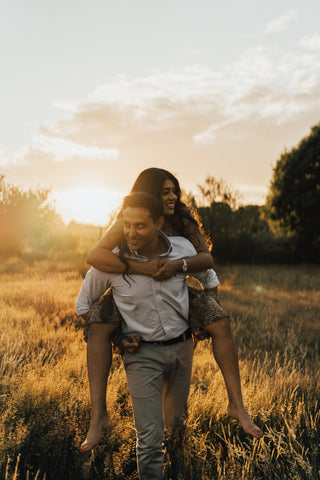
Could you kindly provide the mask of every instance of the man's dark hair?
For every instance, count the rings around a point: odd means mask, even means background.
[[[150,194],[143,192],[134,192],[124,198],[122,206],[122,215],[124,211],[127,207],[136,208],[145,208],[150,212],[150,216],[155,223],[163,214],[163,207],[162,203],[160,199]]]

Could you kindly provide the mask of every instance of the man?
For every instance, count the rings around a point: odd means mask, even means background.
[[[138,350],[134,353],[125,353],[123,359],[132,401],[137,437],[137,452],[139,476],[140,480],[162,479],[163,455],[162,447],[165,424],[169,429],[178,424],[180,419],[185,417],[191,377],[193,350],[193,345],[188,324],[189,307],[187,287],[185,279],[186,273],[182,271],[185,264],[184,258],[195,255],[195,249],[187,239],[180,237],[168,237],[160,230],[164,220],[161,201],[145,193],[134,193],[125,198],[123,204],[124,242],[116,252],[124,263],[127,258],[143,261],[153,258],[174,260],[181,259],[181,272],[164,282],[158,282],[150,276],[131,274],[112,274],[104,273],[92,268],[88,272],[77,301],[77,314],[84,315],[91,310],[93,302],[103,294],[108,288],[112,286],[114,300],[123,318],[121,326],[123,335],[142,338]],[[105,355],[103,367],[102,356],[94,358],[95,352],[100,351],[100,345],[92,346],[92,351],[88,353],[88,367],[91,395],[95,395],[97,390],[96,385],[108,376],[111,359],[110,354]],[[95,434],[101,433],[110,420],[105,412],[95,423]],[[196,275],[209,289],[216,285],[207,271]],[[103,327],[106,335],[100,337],[102,343],[107,338],[110,343],[110,334],[117,325],[108,325]],[[105,399],[100,398],[100,413],[105,409]],[[93,323],[88,330],[100,327]],[[93,411],[93,418],[99,418]]]

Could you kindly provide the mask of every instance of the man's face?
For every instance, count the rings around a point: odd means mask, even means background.
[[[152,218],[148,209],[140,207],[127,207],[123,213],[123,232],[126,240],[131,249],[142,254],[146,251],[149,252],[157,243],[158,233],[163,222],[159,219],[156,223]]]

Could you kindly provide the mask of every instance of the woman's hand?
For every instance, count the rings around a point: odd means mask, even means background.
[[[199,327],[192,329],[192,332],[197,341],[202,341],[206,339],[210,338],[210,334],[201,328]]]
[[[160,281],[167,280],[173,276],[178,272],[181,270],[182,262],[181,260],[158,260],[158,270],[153,276],[154,279]]]
[[[129,260],[129,273],[141,274],[142,275],[153,276],[158,272],[161,265],[159,259],[155,258],[144,262],[133,261]]]

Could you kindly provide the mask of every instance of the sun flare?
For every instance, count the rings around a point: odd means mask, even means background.
[[[88,186],[75,189],[53,193],[57,213],[61,215],[63,221],[67,224],[72,220],[84,224],[88,224],[104,226],[108,223],[111,214],[118,209],[125,193],[121,191],[91,186]]]

